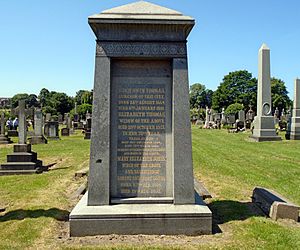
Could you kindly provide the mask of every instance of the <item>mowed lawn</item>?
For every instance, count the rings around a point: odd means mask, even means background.
[[[53,165],[50,171],[39,175],[21,176],[0,176],[0,208],[5,206],[7,211],[0,213],[0,249],[134,249],[207,249],[211,248],[230,249],[300,249],[300,223],[284,220],[275,222],[263,216],[260,212],[251,202],[251,194],[254,186],[261,186],[273,189],[300,205],[300,141],[289,141],[256,143],[248,141],[249,133],[228,134],[226,130],[204,130],[192,127],[194,168],[195,176],[204,183],[207,188],[213,195],[213,199],[207,201],[214,214],[214,234],[209,236],[186,237],[160,236],[136,236],[90,237],[79,239],[68,239],[68,215],[77,200],[72,199],[72,194],[86,179],[75,180],[73,175],[76,171],[87,167],[89,162],[89,140],[83,140],[83,135],[79,133],[70,137],[65,137],[58,141],[51,141],[46,145],[34,145],[32,149],[38,153],[38,158],[44,161],[45,165]],[[12,145],[0,147],[0,163],[6,162],[6,154],[12,152]]]

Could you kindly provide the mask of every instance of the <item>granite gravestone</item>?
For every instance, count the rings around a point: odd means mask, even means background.
[[[26,174],[30,174],[39,173],[43,171],[42,163],[43,162],[37,159],[37,153],[31,151],[31,144],[27,144],[27,131],[25,111],[25,100],[21,100],[19,103],[19,137],[18,144],[14,145],[14,153],[7,155],[7,163],[1,164],[0,169],[0,175],[7,175]]]
[[[7,136],[5,134],[5,116],[3,112],[2,111],[0,118],[0,128],[1,126],[0,133],[0,144],[8,144],[12,143],[11,139]]]
[[[103,234],[186,234],[190,235],[212,233],[212,213],[201,199],[195,199],[192,158],[191,139],[186,39],[194,24],[194,20],[176,11],[146,2],[140,1],[135,3],[111,9],[89,18],[89,23],[97,38],[95,79],[93,105],[89,180],[88,191],[70,214],[70,236],[81,236]]]
[[[61,136],[70,136],[70,135],[72,128],[72,121],[69,114],[65,114],[65,121],[66,127],[61,129]]]
[[[44,137],[43,132],[43,117],[42,110],[38,108],[36,108],[34,114],[34,135],[31,137],[30,142],[32,144],[45,144],[47,143],[47,139]]]
[[[86,117],[85,132],[84,140],[85,139],[90,139],[91,137],[91,129],[92,119],[89,113],[88,115],[87,113]]]
[[[278,135],[277,137],[275,127],[274,118],[272,115],[271,87],[270,74],[270,50],[264,43],[259,51],[258,74],[257,102],[257,115],[253,122],[254,129],[251,138],[258,142],[265,141],[278,141],[282,139]]]
[[[294,100],[293,104],[292,117],[290,117],[287,131],[286,135],[286,139],[296,140],[300,140],[300,79],[296,79],[295,81],[294,92]]]
[[[45,119],[46,123],[47,122],[51,120],[51,113],[47,113]]]
[[[47,122],[46,123],[44,127],[44,133],[48,140],[57,140],[61,139],[59,137],[59,125],[58,121],[52,121],[54,120]]]

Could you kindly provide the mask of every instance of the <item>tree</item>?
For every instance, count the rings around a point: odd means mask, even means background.
[[[42,106],[46,106],[46,102],[49,98],[49,94],[50,94],[49,90],[45,88],[41,89],[41,90],[38,96],[40,102]]]
[[[28,99],[29,95],[25,93],[22,93],[14,95],[11,99],[11,102],[12,108],[16,108],[18,106],[18,102],[21,100],[25,100],[25,103],[28,104]]]
[[[93,99],[93,93],[90,91],[86,91],[82,94],[81,99],[81,104],[90,104],[91,106]]]
[[[83,103],[85,104],[78,105],[77,108],[77,114],[80,114],[78,115],[84,119],[85,117],[86,119],[86,114],[87,112],[91,114],[92,112],[92,105],[87,103]],[[71,115],[74,115],[75,111],[74,109],[70,111]]]
[[[226,108],[225,113],[227,115],[232,114],[236,115],[235,114],[239,112],[239,111],[244,109],[244,105],[243,104],[235,103],[230,105]]]
[[[212,97],[213,91],[208,89],[206,89],[205,85],[198,83],[196,83],[192,85],[191,84],[189,93],[190,95],[190,107],[191,109],[196,108],[196,109],[201,107],[203,108],[207,107],[205,106],[211,107],[212,101]]]
[[[257,94],[257,79],[252,77],[252,74],[245,70],[239,70],[241,71],[230,72],[228,75],[224,76],[223,80],[217,89],[213,94],[212,101],[212,108],[220,112],[223,107],[226,109],[230,104],[239,103],[244,105],[244,107],[248,107],[250,105],[256,105]]]
[[[78,105],[85,104],[83,103],[88,104],[92,104],[93,97],[93,93],[92,91],[84,90],[78,90],[80,91],[76,92],[75,101]]]
[[[46,104],[53,108],[57,112],[53,113],[51,114],[54,115],[55,115],[67,113],[74,107],[73,104],[73,99],[65,94],[66,93],[61,93],[52,91],[49,95],[50,97],[49,99],[49,103],[46,102]]]
[[[37,99],[37,96],[34,94],[30,94],[27,99],[28,107],[36,107],[40,104],[39,103]]]
[[[288,95],[288,92],[285,85],[285,82],[280,79],[274,78],[275,77],[271,78],[271,90],[272,100],[272,104],[273,112],[277,106],[279,110],[282,110],[283,108],[286,110],[292,105],[292,101],[290,99]]]

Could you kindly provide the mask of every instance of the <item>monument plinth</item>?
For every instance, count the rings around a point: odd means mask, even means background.
[[[8,144],[12,143],[11,139],[6,135],[5,134],[5,116],[3,112],[1,112],[0,121],[0,144]]]
[[[42,165],[42,161],[37,159],[37,153],[31,151],[31,144],[27,144],[27,129],[25,111],[25,100],[21,100],[19,103],[19,131],[18,135],[19,137],[18,144],[14,145],[14,153],[7,155],[7,163],[1,164],[0,167],[0,175],[9,175],[30,174],[40,173],[45,169]]]
[[[296,79],[295,81],[294,90],[294,97],[293,106],[292,117],[289,118],[289,122],[287,131],[286,135],[286,139],[295,140],[300,140],[300,79]]]
[[[34,135],[30,138],[30,142],[32,145],[37,144],[47,144],[47,139],[44,137],[43,132],[43,117],[42,110],[40,109],[35,109],[34,116]]]
[[[276,134],[274,117],[272,115],[271,85],[270,74],[270,50],[265,43],[263,44],[259,51],[258,70],[258,76],[257,99],[257,115],[254,119],[253,124],[254,128],[251,138],[258,142],[265,141],[280,141],[281,137]]]
[[[70,236],[81,236],[103,234],[183,234],[194,235],[212,233],[212,215],[209,209],[197,195],[194,190],[189,103],[189,93],[186,40],[194,24],[194,20],[176,11],[146,2],[141,1],[104,11],[100,14],[89,17],[89,23],[97,38],[94,92],[91,137],[90,166],[88,191],[70,214]]]

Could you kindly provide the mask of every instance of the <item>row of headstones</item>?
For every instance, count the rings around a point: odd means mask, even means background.
[[[204,124],[204,128],[221,128],[222,125],[237,125],[242,127],[246,127],[248,124],[248,128],[250,128],[250,125],[254,119],[255,114],[251,107],[250,105],[250,108],[246,114],[244,110],[240,110],[238,113],[238,118],[236,119],[236,114],[232,114],[226,115],[223,107],[222,112],[223,113],[213,113],[212,109],[206,108],[206,118],[205,122],[200,120],[196,120],[196,125],[199,125]]]
[[[34,132],[30,139],[29,139],[31,144],[40,144],[47,143],[45,136],[49,139],[59,139],[59,121],[55,121],[51,116],[51,114],[47,114],[43,117],[41,109],[34,109],[34,123],[33,121],[34,128]],[[87,112],[86,119],[86,124],[84,125],[82,121],[78,121],[78,115],[74,115],[75,118],[73,123],[69,114],[65,114],[65,119],[62,123],[66,124],[66,128],[61,129],[61,136],[68,136],[73,133],[73,129],[85,129],[85,135],[84,139],[90,139],[91,129],[91,115]],[[8,130],[8,134],[5,136],[5,128],[6,120],[5,122],[4,112],[1,115],[1,121],[0,125],[1,129],[0,144],[6,144],[12,142],[9,136],[18,136],[18,130]],[[14,116],[17,109],[19,112],[19,107],[13,111],[12,113]],[[25,116],[27,116],[28,112],[27,113],[25,109]]]
[[[250,105],[250,108],[246,114],[244,110],[240,110],[237,114],[238,115],[234,114],[225,115],[224,108],[222,109],[222,113],[212,113],[212,110],[207,108],[206,113],[206,118],[205,122],[198,119],[195,124],[197,125],[201,125],[205,123],[205,128],[209,128],[216,124],[217,126],[218,124],[225,125],[235,125],[239,127],[244,127],[250,129],[255,116],[255,114]],[[275,125],[279,126],[281,130],[286,128],[286,121],[288,124],[290,117],[291,119],[291,112],[289,109],[286,114],[284,109],[283,108],[280,116],[280,112],[278,108],[276,108],[274,112],[274,117]]]
[[[18,130],[18,143],[14,147],[14,152],[7,155],[7,162],[0,165],[0,175],[22,174],[26,174],[39,173],[48,169],[45,167],[43,167],[42,161],[37,159],[37,153],[31,151],[31,144],[42,144],[47,143],[47,140],[48,139],[59,139],[59,121],[54,121],[48,116],[49,120],[45,122],[43,126],[44,120],[41,109],[36,109],[34,113],[34,133],[29,140],[31,142],[27,144],[27,126],[25,105],[25,101],[19,101],[18,114],[19,121]],[[0,144],[13,143],[8,136],[9,135],[5,135],[5,125],[6,123],[4,113],[1,113],[0,122],[1,129],[0,130]],[[91,129],[91,118],[90,114],[87,114],[87,122],[86,126],[85,139],[90,139]],[[68,133],[64,135],[69,135],[70,131],[73,130],[72,125],[72,121],[69,115],[67,115],[66,128],[68,131]],[[44,135],[45,134],[48,138],[46,139]],[[44,133],[43,135],[43,127],[44,127]]]

